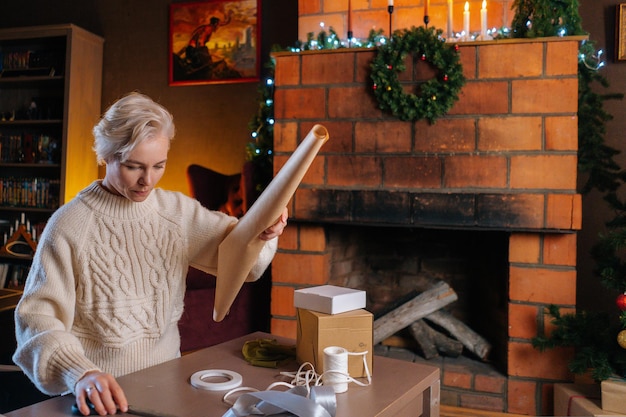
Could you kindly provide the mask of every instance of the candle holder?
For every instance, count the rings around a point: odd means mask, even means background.
[[[347,28],[348,26],[347,35],[348,43],[348,47],[351,47],[352,37],[353,39],[352,24],[352,11],[351,0],[348,0],[348,23]]]
[[[424,15],[424,16],[423,20],[426,28],[428,28],[428,25],[430,20],[428,15]]]
[[[388,5],[387,9],[389,17],[389,38],[391,41],[392,33],[392,15],[394,10],[394,6],[392,5]]]
[[[453,26],[453,8],[454,4],[453,0],[448,0],[447,15],[447,39],[451,41],[454,35]]]

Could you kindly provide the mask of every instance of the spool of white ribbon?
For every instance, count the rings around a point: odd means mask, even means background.
[[[335,393],[342,393],[348,391],[348,383],[350,379],[348,371],[348,352],[345,348],[334,346],[324,348],[324,358],[322,380],[324,385],[328,385],[334,388]]]
[[[216,369],[214,370],[204,370],[196,372],[190,378],[191,385],[197,388],[212,391],[224,391],[236,388],[242,384],[243,378],[239,373],[227,370]],[[204,379],[208,378],[226,378],[228,381],[218,382],[209,382]]]

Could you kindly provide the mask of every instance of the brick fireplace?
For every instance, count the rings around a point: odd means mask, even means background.
[[[502,357],[504,374],[496,388],[479,383],[484,379],[471,374],[463,385],[468,395],[445,396],[445,389],[458,390],[458,370],[442,370],[442,399],[450,398],[457,406],[470,406],[530,415],[550,414],[553,383],[572,379],[566,367],[572,352],[557,349],[542,353],[533,348],[530,340],[540,331],[549,331],[549,319],[543,314],[546,306],[553,303],[570,312],[576,305],[576,232],[581,228],[581,197],[576,191],[577,165],[577,54],[580,37],[460,43],[460,56],[467,81],[454,108],[432,126],[425,121],[403,122],[380,111],[370,91],[369,64],[375,52],[368,49],[345,49],[298,53],[276,53],[274,167],[276,173],[315,123],[323,124],[331,134],[290,203],[290,223],[280,241],[279,250],[272,265],[272,333],[292,337],[297,335],[293,297],[294,289],[333,282],[339,272],[350,268],[350,262],[338,263],[336,252],[338,245],[329,237],[344,228],[375,227],[393,234],[393,229],[472,232],[505,236],[498,243],[505,267],[497,286],[503,287],[504,311],[495,321],[504,320],[501,337],[494,344],[495,354]],[[409,61],[404,82],[411,83],[414,72]]]

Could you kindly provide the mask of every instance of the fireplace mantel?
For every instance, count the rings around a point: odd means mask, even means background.
[[[503,231],[567,233],[579,228],[580,220],[573,217],[580,196],[564,196],[560,194],[539,194],[469,193],[440,193],[364,190],[299,189],[293,211],[290,216],[292,220],[309,222],[380,226],[393,226]],[[551,216],[552,212],[546,209],[554,204],[559,204],[559,216]]]

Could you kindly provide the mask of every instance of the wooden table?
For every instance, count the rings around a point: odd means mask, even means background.
[[[230,407],[221,400],[225,392],[214,392],[193,388],[189,382],[190,376],[197,371],[209,369],[226,369],[240,373],[243,377],[243,386],[264,390],[272,383],[283,379],[279,371],[297,371],[298,365],[294,361],[278,369],[256,367],[248,364],[242,357],[241,349],[245,341],[261,338],[276,338],[280,344],[294,344],[293,340],[273,336],[266,333],[258,332],[218,345],[197,351],[177,359],[118,378],[119,383],[124,389],[130,404],[144,410],[152,410],[155,414],[180,417],[221,417]],[[364,388],[351,382],[346,393],[337,394],[337,408],[336,417],[389,417],[418,416],[439,417],[440,373],[439,368],[384,357],[374,356],[372,384]],[[58,417],[71,415],[70,408],[74,401],[73,395],[50,399],[9,413],[6,417]]]

